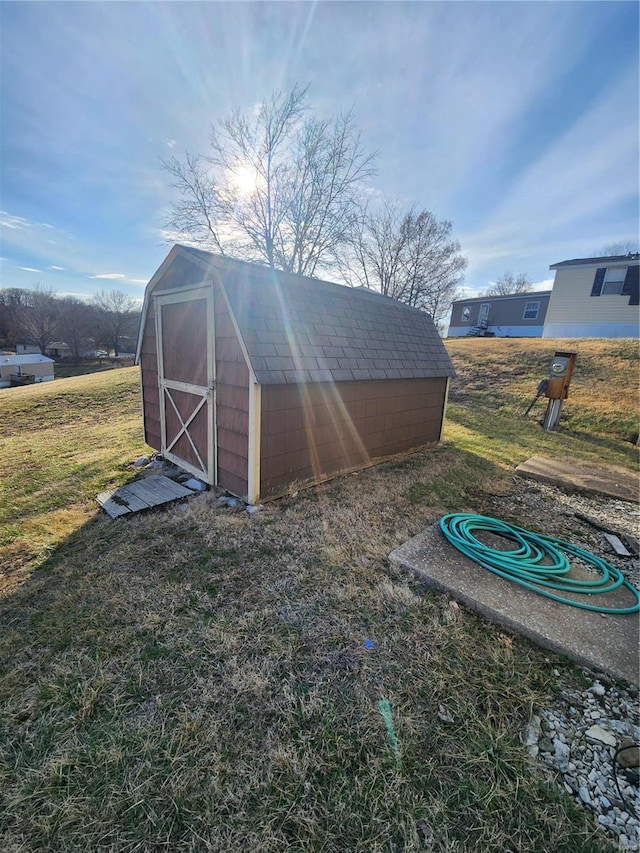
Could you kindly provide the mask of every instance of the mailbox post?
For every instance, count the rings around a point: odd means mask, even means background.
[[[557,425],[560,417],[563,401],[568,397],[568,391],[576,359],[576,353],[559,351],[554,354],[550,368],[550,372],[546,387],[545,394],[549,401],[543,422],[543,428],[547,431],[554,429]]]

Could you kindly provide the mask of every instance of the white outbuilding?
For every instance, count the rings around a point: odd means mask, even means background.
[[[38,383],[54,379],[54,360],[41,354],[25,353],[21,353],[13,355],[0,355],[0,388]]]

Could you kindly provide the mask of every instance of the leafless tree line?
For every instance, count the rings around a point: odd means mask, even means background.
[[[430,313],[437,322],[445,316],[463,280],[466,263],[459,242],[452,237],[452,223],[438,220],[432,212],[411,207],[403,210],[398,203],[366,203],[366,182],[375,175],[376,154],[366,152],[350,111],[329,119],[316,116],[307,106],[307,88],[294,87],[288,92],[277,92],[250,115],[237,110],[212,126],[207,155],[187,153],[182,161],[174,157],[163,162],[177,196],[167,222],[170,238],[184,240],[220,252],[305,276],[339,272],[347,282],[377,290]]]
[[[119,291],[101,291],[88,302],[72,296],[59,297],[54,290],[36,284],[32,289],[8,288],[0,290],[0,347],[13,348],[20,339],[36,344],[42,354],[55,342],[61,342],[69,348],[69,356],[79,362],[89,349],[111,351],[118,357],[123,337],[134,336],[137,332],[140,313],[138,304],[130,297]]]

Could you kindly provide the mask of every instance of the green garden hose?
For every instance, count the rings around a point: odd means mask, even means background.
[[[621,571],[603,559],[577,546],[549,536],[544,536],[490,517],[472,514],[451,513],[440,518],[439,526],[443,534],[456,548],[475,562],[492,572],[546,597],[581,609],[608,614],[632,614],[640,611],[640,592],[623,575]],[[628,607],[609,608],[566,598],[550,590],[588,595],[600,595],[614,591],[622,586],[626,587],[635,598],[635,604]],[[568,577],[571,565],[567,555],[571,555],[598,570],[599,576],[591,580],[580,580]],[[495,549],[476,538],[473,531],[487,531],[517,544],[512,550]]]

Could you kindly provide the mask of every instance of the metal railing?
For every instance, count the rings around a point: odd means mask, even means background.
[[[34,384],[36,379],[35,375],[27,374],[10,374],[9,379],[12,387],[31,384]]]

